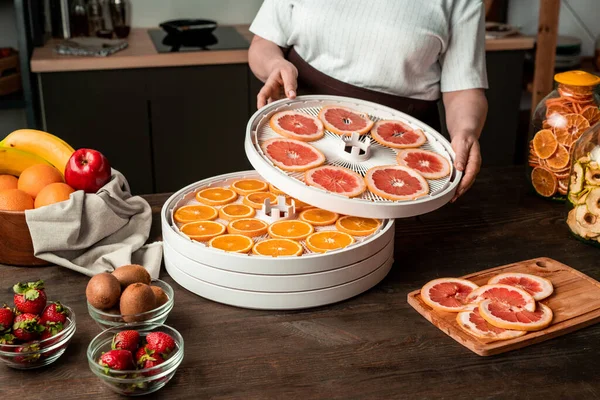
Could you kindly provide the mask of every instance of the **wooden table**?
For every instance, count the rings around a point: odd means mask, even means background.
[[[461,275],[502,264],[542,256],[554,258],[600,280],[599,250],[572,239],[564,223],[564,206],[539,199],[528,192],[522,167],[483,169],[474,188],[461,201],[419,218],[397,221],[396,263],[386,279],[367,293],[339,304],[304,311],[284,312],[252,311],[221,305],[201,298],[182,289],[163,272],[163,278],[175,286],[175,306],[166,323],[180,330],[185,340],[185,359],[171,382],[156,394],[157,398],[325,399],[412,398],[590,399],[600,397],[598,357],[600,353],[600,326],[593,326],[571,334],[520,350],[488,358],[477,356],[453,341],[410,308],[406,302],[407,293],[436,277]],[[64,355],[50,367],[34,371],[15,371],[0,365],[0,392],[6,400],[27,393],[27,399],[80,399],[100,395],[104,398],[118,398],[89,371],[85,354],[88,343],[100,330],[86,312],[84,289],[88,278],[63,268],[22,268],[2,267],[0,271],[1,300],[10,300],[9,288],[15,281],[42,278],[47,281],[49,298],[58,298],[75,309],[78,332]],[[156,212],[152,237],[159,238],[158,212],[166,194],[148,197]]]

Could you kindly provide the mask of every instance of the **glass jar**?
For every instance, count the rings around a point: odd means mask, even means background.
[[[532,130],[529,138],[527,175],[536,193],[542,197],[558,201],[565,201],[567,196],[574,144],[589,127],[600,120],[600,115],[598,111],[600,100],[594,92],[596,88],[600,83],[600,77],[583,71],[569,71],[555,75],[556,88],[537,105],[532,120]]]

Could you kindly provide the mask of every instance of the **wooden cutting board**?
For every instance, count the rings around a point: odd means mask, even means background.
[[[490,356],[521,348],[569,333],[596,323],[600,321],[600,283],[586,275],[555,260],[547,258],[538,258],[532,260],[524,261],[498,267],[474,273],[463,277],[481,286],[487,283],[490,278],[500,273],[511,272],[518,272],[536,275],[549,279],[554,284],[554,293],[549,297],[541,301],[553,310],[554,318],[550,326],[540,331],[530,332],[518,338],[501,341],[488,341],[471,336],[460,328],[456,321],[456,313],[449,313],[436,311],[422,301],[419,289],[408,294],[408,303],[429,321],[455,340],[480,356]]]

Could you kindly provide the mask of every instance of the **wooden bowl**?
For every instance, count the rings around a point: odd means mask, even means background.
[[[34,251],[30,232],[26,221],[25,212],[21,211],[0,211],[0,264],[4,264],[22,266],[38,266],[51,264],[46,261],[34,257]]]

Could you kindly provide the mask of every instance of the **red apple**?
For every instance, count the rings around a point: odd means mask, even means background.
[[[111,179],[111,167],[106,157],[101,153],[94,149],[79,149],[73,153],[68,162],[65,169],[65,182],[75,190],[82,190],[88,193],[95,193]]]

